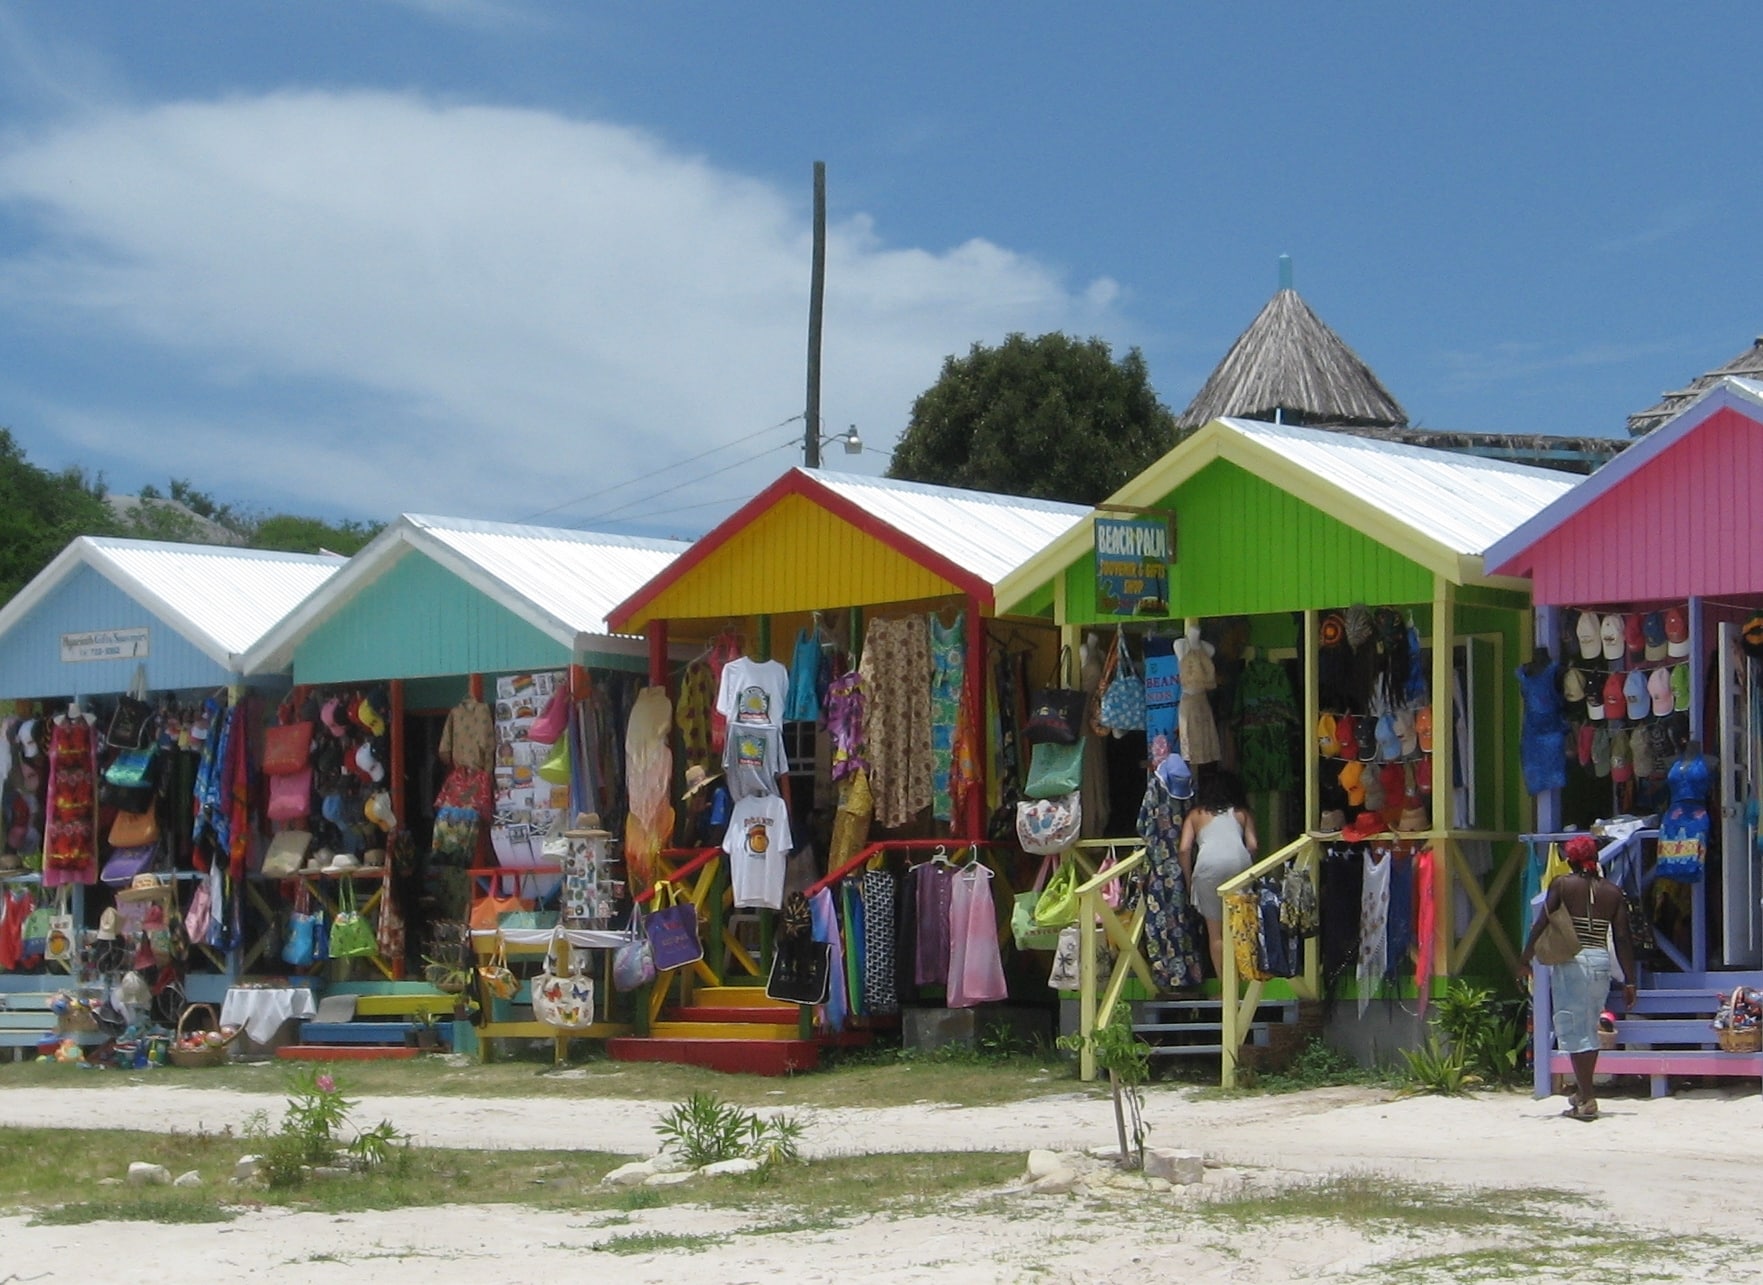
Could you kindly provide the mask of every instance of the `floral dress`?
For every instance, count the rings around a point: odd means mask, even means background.
[[[1189,911],[1189,892],[1178,854],[1184,804],[1171,794],[1159,775],[1150,774],[1138,819],[1138,834],[1145,841],[1148,860],[1145,886],[1146,910],[1144,941],[1147,959],[1159,988],[1169,990],[1198,985],[1202,979],[1200,955]]]
[[[96,876],[97,852],[96,823],[96,735],[84,716],[54,719],[49,746],[48,806],[44,837],[44,886],[70,883],[93,883]]]
[[[936,820],[950,821],[954,804],[952,775],[955,771],[957,742],[962,730],[962,702],[964,675],[964,614],[958,613],[952,625],[944,627],[934,614],[927,619],[932,667],[931,692],[931,732],[933,815]]]
[[[871,784],[876,800],[876,821],[890,830],[907,824],[932,803],[930,686],[932,671],[928,631],[923,616],[896,620],[877,618],[870,622],[860,669],[865,697],[864,715]]]

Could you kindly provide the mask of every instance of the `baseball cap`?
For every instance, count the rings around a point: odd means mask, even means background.
[[[1397,712],[1393,717],[1394,725],[1403,758],[1411,758],[1419,752],[1419,748],[1413,712],[1405,709]]]
[[[1414,771],[1417,790],[1422,794],[1430,794],[1432,790],[1432,760],[1428,757],[1423,757],[1417,761],[1414,767]]]
[[[1647,716],[1650,702],[1649,697],[1648,680],[1641,670],[1629,670],[1623,685],[1627,717],[1631,721],[1639,720]]]
[[[1567,669],[1563,677],[1562,687],[1564,700],[1568,702],[1579,702],[1586,699],[1586,681],[1584,673],[1576,665]]]
[[[1423,705],[1414,711],[1413,721],[1419,749],[1423,752],[1431,753],[1433,749],[1433,714],[1431,705]],[[1583,683],[1580,699],[1583,699]]]
[[[1363,789],[1363,806],[1373,811],[1381,811],[1386,802],[1385,793],[1381,776],[1381,770],[1363,770],[1361,785]]]
[[[1615,781],[1626,781],[1632,779],[1633,773],[1629,735],[1623,731],[1618,731],[1610,736],[1610,776]]]
[[[1627,706],[1627,697],[1624,685],[1624,675],[1620,672],[1611,672],[1604,681],[1603,702],[1605,718],[1611,720],[1619,719],[1624,716]]]
[[[1575,745],[1578,763],[1583,767],[1590,767],[1592,763],[1592,750],[1594,738],[1594,728],[1589,723],[1578,725],[1575,740]]]
[[[1673,607],[1664,612],[1664,623],[1667,641],[1667,652],[1669,657],[1687,657],[1690,651],[1689,634],[1686,616],[1682,608]]]
[[[1324,713],[1319,718],[1316,730],[1318,752],[1322,757],[1332,758],[1337,756],[1340,748],[1336,733],[1337,729],[1336,719],[1332,714]]]
[[[1668,641],[1665,630],[1664,615],[1663,611],[1654,611],[1646,614],[1643,624],[1644,644],[1644,657],[1647,661],[1655,662],[1666,658]]]
[[[1402,752],[1401,741],[1392,714],[1385,713],[1379,717],[1375,730],[1375,736],[1379,759],[1388,762],[1399,758]]]
[[[1650,726],[1635,729],[1629,738],[1630,750],[1634,773],[1637,778],[1645,779],[1653,774],[1655,765],[1653,751],[1654,738]]]
[[[28,719],[19,726],[17,734],[22,756],[27,759],[36,757],[38,750],[35,740],[35,733],[37,726],[37,719]]]
[[[1356,759],[1358,755],[1357,721],[1351,714],[1343,714],[1336,719],[1336,736],[1339,756],[1344,759]]]
[[[1347,800],[1350,806],[1361,806],[1365,801],[1364,765],[1357,761],[1350,761],[1342,767],[1339,779],[1341,787],[1345,790]]]
[[[1602,656],[1608,660],[1617,660],[1622,658],[1625,644],[1625,628],[1623,617],[1615,612],[1604,616],[1600,626],[1600,636],[1602,644]]]
[[[1593,720],[1599,720],[1605,718],[1604,683],[1594,675],[1589,681],[1585,697],[1587,718]]]
[[[1691,698],[1690,667],[1687,662],[1671,668],[1670,686],[1673,697],[1673,708],[1677,711],[1685,711],[1690,708]]]
[[[1663,666],[1651,671],[1648,676],[1646,685],[1650,699],[1651,712],[1655,715],[1664,715],[1672,712],[1673,702],[1669,670]]]
[[[1594,731],[1592,751],[1592,766],[1596,775],[1601,778],[1610,777],[1612,769],[1611,733],[1605,728],[1600,727]]]
[[[1576,634],[1582,659],[1594,659],[1600,656],[1599,622],[1595,612],[1580,612],[1574,629]]]
[[[1640,613],[1629,613],[1624,619],[1624,632],[1626,648],[1630,656],[1637,659],[1644,655],[1646,646],[1644,622],[1646,618]]]
[[[1763,611],[1752,613],[1743,624],[1741,631],[1741,644],[1746,652],[1754,656],[1763,656]]]

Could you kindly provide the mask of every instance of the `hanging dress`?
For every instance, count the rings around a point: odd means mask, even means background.
[[[896,985],[895,936],[896,877],[890,870],[866,870],[862,877],[863,938],[865,947],[863,957],[863,990],[869,1013],[877,1015],[895,1014],[899,1007]]]
[[[950,953],[950,911],[953,869],[942,861],[928,861],[913,867],[911,874],[914,892],[916,933],[914,983],[918,986],[941,986],[947,982]]]
[[[1357,970],[1359,1015],[1364,1015],[1373,993],[1383,980],[1387,962],[1387,922],[1390,911],[1390,873],[1393,858],[1381,854],[1377,849],[1367,848],[1363,858],[1363,877],[1360,908],[1359,960]]]
[[[1180,658],[1178,668],[1180,683],[1179,721],[1181,752],[1191,766],[1217,762],[1221,757],[1220,742],[1210,703],[1210,693],[1217,685],[1216,671],[1213,661],[1204,644],[1197,644],[1190,641]]]
[[[717,757],[712,748],[711,723],[716,690],[716,677],[708,663],[702,657],[687,665],[680,678],[674,720],[680,737],[680,752],[686,766],[699,766],[706,772],[716,771]]]
[[[832,945],[832,966],[829,970],[828,997],[820,1009],[820,1022],[824,1029],[836,1033],[844,1029],[849,1013],[844,973],[841,963],[843,956],[843,942],[839,924],[839,914],[831,890],[823,888],[810,899],[812,941]]]
[[[1516,671],[1522,699],[1520,758],[1526,790],[1534,795],[1566,785],[1565,726],[1562,694],[1558,683],[1559,663],[1552,661],[1534,675],[1521,666]]]
[[[932,670],[930,693],[932,805],[934,819],[946,822],[953,818],[953,774],[957,739],[962,726],[962,704],[965,658],[964,628],[965,614],[958,612],[952,624],[945,627],[934,613],[926,619]]]
[[[876,821],[885,828],[898,828],[912,821],[932,803],[931,708],[932,663],[925,617],[916,616],[898,620],[876,619],[870,622],[860,668],[865,696],[864,715],[872,789],[876,799]]]
[[[1287,790],[1296,783],[1292,762],[1292,729],[1299,722],[1290,683],[1283,666],[1259,657],[1245,666],[1237,688],[1241,771],[1243,788],[1250,793]]]
[[[996,909],[992,892],[992,871],[975,858],[954,876],[949,911],[950,933],[947,993],[947,1007],[962,1008],[1003,1000],[1007,995],[1000,954]]]
[[[1148,779],[1138,819],[1138,833],[1146,845],[1147,861],[1144,943],[1147,959],[1160,990],[1172,990],[1201,984],[1201,959],[1191,915],[1187,882],[1177,853],[1183,818],[1183,804],[1170,793],[1162,778],[1153,772]]]
[[[1417,1012],[1424,1017],[1430,1001],[1435,941],[1435,894],[1434,851],[1429,847],[1414,857],[1414,872],[1416,919],[1416,966]]]
[[[865,696],[862,678],[858,672],[852,671],[833,680],[829,687],[825,705],[826,726],[832,747],[830,774],[832,781],[842,781],[855,772],[868,772],[868,762],[865,756],[865,739],[864,722]]]
[[[46,886],[96,882],[97,869],[97,797],[96,734],[84,716],[54,718],[49,739],[48,768],[48,798],[44,831],[44,863],[41,882]]]

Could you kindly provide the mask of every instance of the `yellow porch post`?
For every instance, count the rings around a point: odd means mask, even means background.
[[[1433,976],[1449,975],[1453,948],[1455,881],[1458,876],[1454,840],[1448,837],[1455,827],[1453,782],[1455,777],[1454,666],[1454,585],[1444,576],[1435,574],[1432,613],[1431,709],[1433,730],[1433,810],[1431,830],[1440,837],[1435,848],[1435,870],[1439,885],[1436,891]]]

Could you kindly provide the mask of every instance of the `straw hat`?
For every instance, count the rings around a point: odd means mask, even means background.
[[[598,813],[588,812],[577,814],[574,825],[563,832],[565,838],[580,838],[611,839],[611,832],[601,827],[601,821]]]
[[[171,885],[163,880],[160,876],[149,873],[143,873],[135,876],[128,888],[118,891],[115,899],[120,902],[127,902],[158,899],[171,893]]]
[[[722,774],[707,772],[702,766],[694,764],[688,768],[685,774],[685,788],[682,798],[690,798],[701,789],[719,779]]]

